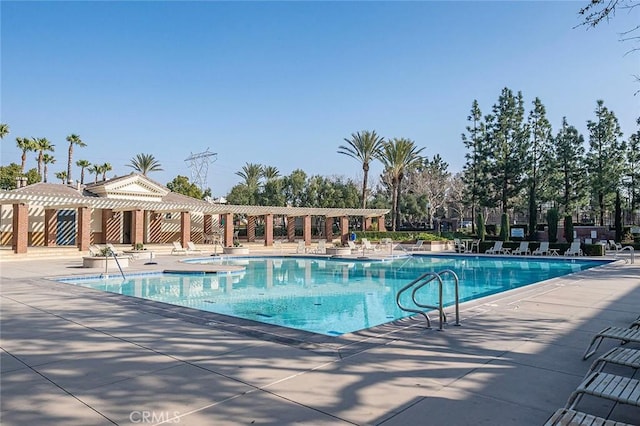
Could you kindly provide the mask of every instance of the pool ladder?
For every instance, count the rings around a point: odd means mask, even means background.
[[[102,274],[102,278],[106,278],[107,279],[109,278],[108,269],[108,256],[112,256],[118,268],[123,279],[124,280],[126,280],[124,273],[116,255],[110,248],[108,252],[105,257],[105,272],[106,273]]]
[[[443,304],[443,275],[451,275],[455,283],[455,313],[456,317],[455,326],[460,326],[459,319],[459,279],[455,272],[449,269],[438,272],[428,272],[423,274],[399,290],[396,296],[396,302],[399,308],[405,311],[416,313],[423,315],[427,322],[427,327],[431,329],[431,321],[425,309],[432,310],[438,310],[439,316],[439,331],[443,331],[443,323],[447,322]],[[435,281],[438,283],[439,291],[439,301],[437,306],[422,304],[416,300],[416,295],[417,291],[426,285]],[[413,289],[411,294],[413,303],[418,307],[424,309],[403,306],[400,301],[401,294],[410,289]]]

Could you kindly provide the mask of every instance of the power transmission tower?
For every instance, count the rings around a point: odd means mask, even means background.
[[[207,177],[209,164],[215,162],[217,158],[217,153],[210,152],[208,147],[207,150],[203,152],[194,154],[192,152],[189,157],[184,160],[189,166],[191,171],[191,182],[196,184],[202,192],[207,184]]]

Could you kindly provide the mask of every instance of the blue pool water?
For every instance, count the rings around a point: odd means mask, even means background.
[[[61,281],[100,290],[213,312],[326,335],[338,335],[368,328],[411,315],[397,308],[395,297],[398,290],[425,272],[449,269],[455,271],[460,280],[460,301],[467,301],[601,265],[607,261],[552,259],[527,259],[512,257],[494,257],[440,256],[415,256],[387,261],[373,261],[302,258],[191,259],[189,263],[214,263],[244,266],[244,270],[229,273],[209,274],[147,274],[133,275],[123,280],[121,276],[111,275],[109,279],[97,278],[66,278]],[[419,301],[433,305],[437,304],[437,285],[428,285],[420,291]],[[454,287],[452,281],[445,281],[444,292],[445,304],[450,305],[454,300]]]

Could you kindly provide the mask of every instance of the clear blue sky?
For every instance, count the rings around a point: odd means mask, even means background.
[[[454,172],[463,169],[465,150],[460,138],[473,100],[477,98],[484,113],[488,113],[504,86],[523,93],[528,109],[536,95],[544,102],[555,133],[564,114],[586,136],[586,121],[593,118],[597,98],[617,114],[626,137],[636,129],[635,120],[640,114],[640,95],[633,95],[640,87],[631,75],[640,73],[640,52],[625,55],[632,45],[618,41],[618,33],[640,21],[639,10],[632,16],[622,11],[609,23],[595,29],[572,28],[580,22],[577,12],[588,0],[568,2],[17,2],[1,1],[1,121],[10,124],[11,134],[1,142],[2,165],[21,161],[14,137],[46,137],[56,145],[56,164],[50,165],[49,180],[55,182],[54,172],[66,170],[67,134],[78,133],[88,146],[74,149],[74,160],[85,159],[95,163],[110,162],[115,169],[107,176],[128,174],[133,170],[125,166],[138,153],[152,153],[166,170],[149,176],[165,184],[179,174],[191,176],[184,158],[208,149],[219,156],[209,168],[208,184],[216,196],[224,195],[241,179],[234,174],[247,162],[276,166],[284,176],[299,168],[309,175],[339,175],[361,180],[360,164],[335,152],[351,133],[372,128],[385,137],[409,137],[429,155],[440,154]],[[375,181],[382,168],[377,164],[371,168]],[[35,153],[29,155],[27,167],[35,167]]]

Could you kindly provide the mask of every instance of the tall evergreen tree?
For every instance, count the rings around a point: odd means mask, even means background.
[[[524,121],[524,104],[521,92],[514,96],[512,91],[508,88],[503,88],[497,103],[493,106],[492,115],[487,118],[487,138],[489,153],[489,182],[494,203],[499,203],[503,214],[507,212],[513,205],[515,199],[525,187],[523,182],[528,135],[528,127]]]
[[[640,116],[636,122],[638,129],[628,139],[626,154],[626,161],[625,184],[629,198],[629,206],[631,214],[640,208]],[[632,216],[631,221],[636,224],[639,224],[636,218]]]
[[[468,135],[462,133],[462,140],[468,152],[465,155],[466,161],[462,179],[466,185],[464,195],[471,207],[472,225],[472,232],[475,233],[475,224],[476,210],[479,205],[485,205],[487,197],[487,187],[486,183],[487,171],[486,128],[483,120],[481,111],[477,100],[473,100],[472,106],[470,114],[467,118],[469,124],[466,128]]]
[[[541,172],[542,164],[548,159],[552,144],[552,128],[546,116],[546,110],[540,99],[536,97],[533,103],[533,108],[530,112],[528,118],[528,125],[530,133],[530,141],[527,154],[529,195],[528,193],[529,229],[529,238],[532,240],[536,239],[537,217],[538,206],[540,198],[540,190],[545,184],[544,179],[546,175]]]
[[[622,135],[618,121],[614,113],[607,108],[602,100],[597,100],[596,120],[586,122],[589,133],[589,151],[587,155],[587,163],[590,173],[589,177],[591,190],[597,204],[600,226],[603,226],[606,209],[610,206],[617,189],[619,188],[624,170],[624,142],[620,140]]]
[[[586,195],[586,189],[584,147],[584,138],[575,127],[568,124],[566,117],[563,117],[562,125],[554,140],[554,146],[555,160],[552,162],[553,166],[553,170],[546,170],[552,178],[552,186],[556,193],[556,200],[561,207],[562,205],[564,215],[571,215],[572,213],[584,199]],[[581,219],[577,216],[575,220],[579,221]]]

